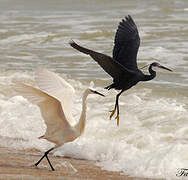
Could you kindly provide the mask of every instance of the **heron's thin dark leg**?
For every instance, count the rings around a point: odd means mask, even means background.
[[[53,172],[54,170],[55,172],[55,170],[52,165],[47,155],[46,154],[46,158]]]
[[[116,119],[120,118],[119,117],[119,105],[118,100],[119,102],[119,97],[124,90],[121,91],[121,92],[116,95],[116,101],[115,105],[114,110],[111,111],[110,120],[114,114],[117,108],[117,114]],[[119,119],[117,122],[119,126]]]
[[[44,154],[41,158],[36,164],[35,162],[35,166],[37,166],[42,160],[46,155]]]
[[[117,117],[116,115],[117,122],[117,126],[119,126],[119,98],[121,94],[122,94],[124,90],[121,91],[121,92],[117,94],[116,99],[116,104],[115,105],[117,109]]]
[[[113,116],[116,110],[116,104],[115,102],[115,106],[113,110],[111,111],[109,112],[111,112],[110,119],[110,121]]]
[[[109,112],[111,112],[110,119],[110,121],[113,116],[116,110],[118,104],[119,94],[117,94],[116,97],[116,101],[114,109],[111,111]],[[118,106],[118,108],[119,108],[119,107]]]
[[[49,152],[53,150],[55,148],[52,148],[50,149],[44,153],[44,154],[41,158],[36,164],[35,162],[35,166],[39,166],[37,165],[42,161],[44,157],[46,157],[49,164],[53,172],[55,170],[49,160],[48,156],[47,156]]]

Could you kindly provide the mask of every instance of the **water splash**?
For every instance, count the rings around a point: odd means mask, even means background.
[[[176,178],[177,169],[188,165],[187,141],[188,124],[187,120],[188,112],[186,106],[187,99],[178,97],[173,97],[159,96],[153,93],[151,89],[143,88],[134,88],[122,96],[120,102],[120,127],[117,129],[115,119],[110,121],[109,118],[109,110],[114,106],[114,99],[117,92],[112,90],[108,92],[105,98],[90,96],[88,99],[88,105],[86,129],[83,135],[73,142],[64,145],[54,152],[54,155],[63,156],[67,156],[75,158],[80,158],[100,161],[96,164],[103,169],[114,171],[120,171],[133,176],[139,176],[161,178]],[[11,80],[15,74],[7,74],[5,78],[1,78],[2,85],[9,89],[9,96],[0,96],[0,125],[1,145],[19,149],[34,148],[45,151],[54,145],[44,140],[39,140],[38,137],[44,134],[46,127],[37,106],[31,104],[24,98],[15,94],[11,87]],[[86,83],[84,84],[80,81],[68,80],[76,90],[73,114],[76,120],[79,119],[81,104],[81,96],[85,88],[90,85]],[[16,73],[17,77],[29,83],[33,84],[33,74]],[[96,87],[100,92],[105,91],[102,87]],[[2,83],[6,81],[9,84]],[[92,81],[92,85],[96,86]]]

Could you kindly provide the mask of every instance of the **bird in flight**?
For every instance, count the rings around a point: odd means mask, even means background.
[[[116,111],[117,109],[117,117],[116,115],[117,122],[117,126],[119,126],[119,98],[122,93],[127,90],[136,85],[140,81],[147,81],[151,80],[156,77],[156,72],[151,68],[156,67],[171,71],[173,70],[163,66],[156,62],[150,64],[148,69],[150,74],[148,75],[144,74],[137,66],[137,55],[140,44],[140,39],[137,27],[134,21],[130,15],[128,15],[120,22],[117,30],[115,35],[113,53],[113,57],[103,54],[81,46],[76,43],[72,40],[69,43],[72,47],[79,51],[83,53],[91,56],[113,79],[113,83],[105,88],[109,90],[112,89],[120,90],[120,92],[116,95],[115,108],[111,111],[110,120]]]
[[[42,161],[45,156],[53,172],[55,170],[50,161],[48,157],[48,153],[56,149],[65,143],[74,141],[77,138],[84,132],[86,121],[86,107],[87,109],[86,101],[88,94],[97,94],[103,96],[104,95],[94,90],[89,88],[84,91],[82,99],[82,110],[80,118],[76,124],[72,115],[72,105],[73,95],[75,91],[73,87],[58,75],[52,72],[42,68],[38,68],[35,73],[35,80],[37,84],[40,89],[27,85],[15,79],[11,80],[14,84],[13,88],[24,97],[32,103],[37,105],[40,109],[41,114],[44,120],[47,127],[45,134],[39,138],[45,139],[55,144],[55,146],[44,153],[44,154],[39,161],[35,163],[36,167]]]

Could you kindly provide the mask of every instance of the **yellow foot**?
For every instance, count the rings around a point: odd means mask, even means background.
[[[117,125],[119,128],[119,114],[118,114],[115,119],[117,119]]]
[[[113,116],[116,110],[116,109],[113,110],[109,112],[111,112],[110,119],[110,121]]]

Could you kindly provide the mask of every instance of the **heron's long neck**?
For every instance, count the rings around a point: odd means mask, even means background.
[[[156,72],[152,69],[152,65],[149,66],[149,71],[150,75],[145,75],[144,79],[143,80],[143,81],[147,81],[151,80],[156,77]]]
[[[82,110],[80,118],[78,123],[76,124],[76,128],[80,134],[79,134],[80,136],[83,132],[85,128],[86,118],[86,109],[87,111],[86,100],[88,95],[89,94],[85,91],[82,98]]]

